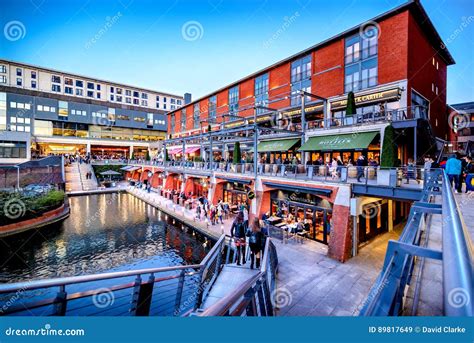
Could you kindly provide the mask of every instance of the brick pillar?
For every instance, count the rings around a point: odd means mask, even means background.
[[[192,177],[188,177],[186,180],[184,187],[184,192],[186,196],[190,193],[188,192],[193,192],[194,194],[194,179]]]
[[[211,201],[212,204],[217,204],[218,200],[218,199],[223,197],[223,188],[224,182],[217,182],[214,186],[214,188]]]
[[[350,207],[335,204],[333,207],[332,216],[332,228],[330,235],[328,249],[328,256],[341,262],[345,262],[351,257],[352,241],[352,223],[350,215]]]

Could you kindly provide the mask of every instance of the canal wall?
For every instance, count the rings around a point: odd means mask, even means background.
[[[70,209],[67,197],[65,201],[60,207],[50,211],[44,213],[40,216],[35,218],[28,219],[23,221],[2,226],[0,226],[0,237],[3,237],[11,235],[16,234],[29,230],[33,229],[37,229],[54,223],[63,220],[68,217],[70,213]]]

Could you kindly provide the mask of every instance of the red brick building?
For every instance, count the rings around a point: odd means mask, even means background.
[[[291,63],[303,57],[310,56],[310,92],[329,99],[328,109],[331,113],[331,103],[346,97],[345,76],[347,72],[345,54],[348,37],[363,34],[364,28],[374,26],[377,30],[378,40],[376,44],[377,53],[376,80],[372,86],[365,87],[361,86],[354,90],[355,94],[373,94],[383,90],[385,86],[397,86],[401,92],[398,103],[393,105],[401,108],[410,107],[426,99],[428,106],[428,114],[435,135],[440,138],[447,139],[446,91],[447,69],[454,61],[435,29],[419,1],[411,1],[372,19],[287,58],[192,102],[180,109],[169,112],[168,132],[174,135],[189,134],[200,127],[199,122],[207,122],[209,118],[209,98],[216,96],[216,123],[227,120],[220,115],[229,112],[229,90],[234,87],[238,87],[238,108],[244,108],[255,104],[255,78],[268,72],[268,99],[272,108],[281,109],[291,108],[290,98],[291,92]],[[240,117],[253,116],[252,109],[239,111]],[[199,109],[199,117],[193,117],[196,105]],[[187,118],[185,122],[180,119],[184,112]]]
[[[352,245],[367,241],[379,233],[393,229],[393,223],[404,220],[410,205],[407,200],[396,196],[367,195],[355,194],[352,184],[333,182],[327,179],[330,164],[337,159],[350,170],[362,154],[375,166],[380,165],[386,129],[390,126],[395,129],[395,138],[388,144],[396,147],[397,161],[387,167],[397,167],[411,160],[422,165],[424,155],[436,153],[436,137],[447,140],[446,89],[447,66],[455,63],[418,0],[410,1],[400,6],[218,90],[168,114],[168,138],[165,148],[175,161],[202,163],[206,161],[209,174],[196,174],[196,163],[193,170],[168,171],[166,185],[177,179],[183,180],[182,192],[188,183],[200,182],[205,185],[209,201],[215,203],[220,199],[233,204],[248,203],[251,217],[284,212],[283,218],[290,214],[308,224],[310,238],[328,245],[328,255],[342,261],[350,257]],[[346,114],[349,93],[354,93],[355,111]],[[236,163],[235,140],[240,142],[244,158]],[[367,177],[382,176],[382,169],[367,171]],[[363,211],[352,211],[353,198]],[[246,197],[250,190],[257,195],[252,201]],[[363,214],[376,207],[375,216]],[[233,167],[226,166],[233,157]],[[214,163],[220,164],[217,168],[209,168]],[[314,175],[318,176],[323,182],[315,181]],[[289,179],[289,169],[295,180]]]

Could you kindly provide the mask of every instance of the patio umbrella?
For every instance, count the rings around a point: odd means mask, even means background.
[[[121,173],[111,170],[109,170],[99,173],[103,176],[109,176],[109,178],[110,180],[113,175],[121,175]]]

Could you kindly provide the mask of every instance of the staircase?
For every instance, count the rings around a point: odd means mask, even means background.
[[[66,191],[68,192],[83,191],[94,190],[98,188],[98,184],[92,166],[89,164],[74,162],[65,167],[66,185]],[[86,179],[86,175],[87,171],[92,173],[92,179]]]

